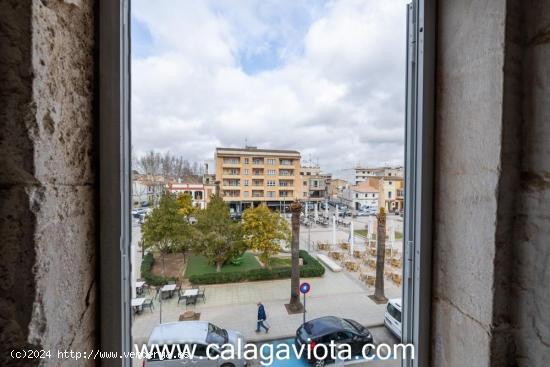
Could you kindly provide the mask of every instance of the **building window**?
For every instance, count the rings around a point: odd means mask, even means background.
[[[244,164],[249,164],[249,158],[244,158]]]
[[[249,169],[244,169],[244,175],[249,175]]]
[[[243,197],[248,198],[249,196],[249,192],[247,191],[243,191]]]
[[[273,176],[275,175],[276,171],[274,170],[268,170],[268,175]]]
[[[267,193],[267,197],[274,198],[275,196],[275,192],[273,191],[268,191]]]
[[[390,190],[388,193],[388,198],[392,199],[391,198],[392,196],[392,192]]]
[[[276,184],[277,183],[273,180],[268,180],[267,182],[267,186],[275,186]]]
[[[249,186],[249,180],[244,180],[244,186]]]
[[[275,163],[275,159],[267,159],[267,164],[270,165],[274,165]]]

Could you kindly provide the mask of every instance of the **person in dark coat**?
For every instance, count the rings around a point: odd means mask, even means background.
[[[256,332],[260,332],[260,328],[264,328],[265,330],[267,334],[269,330],[269,329],[264,323],[266,320],[266,314],[265,309],[262,303],[258,301],[257,306],[258,306],[257,319],[257,325]]]

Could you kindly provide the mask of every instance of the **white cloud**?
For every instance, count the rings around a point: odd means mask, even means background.
[[[402,162],[404,126],[405,1],[353,0],[323,2],[306,0],[285,2],[277,1],[159,1],[133,0],[133,16],[148,27],[151,37],[148,56],[133,59],[133,146],[137,155],[149,149],[166,150],[184,154],[191,160],[202,161],[212,159],[215,146],[243,146],[246,138],[249,144],[267,148],[290,148],[300,150],[305,160],[310,156],[318,160],[324,169],[338,175],[358,163],[376,164]],[[276,61],[265,70],[252,72],[246,68],[262,67],[261,63]]]

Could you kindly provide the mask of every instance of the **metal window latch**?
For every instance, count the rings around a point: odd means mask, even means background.
[[[405,249],[405,254],[406,264],[404,264],[405,271],[406,273],[406,278],[411,280],[412,276],[412,272],[414,253],[414,242],[412,241],[407,241]]]

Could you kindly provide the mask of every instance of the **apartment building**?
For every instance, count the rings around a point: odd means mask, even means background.
[[[378,167],[372,168],[359,166],[355,168],[355,183],[356,185],[362,182],[367,181],[369,177],[403,177],[404,172],[402,166],[390,167],[392,166]]]
[[[384,207],[387,212],[398,212],[402,209],[404,209],[404,178],[395,176],[384,176],[382,177],[369,177],[366,183],[379,189],[378,202],[378,207]]]
[[[302,195],[304,200],[311,201],[322,201],[326,199],[327,195],[327,177],[331,176],[326,174],[321,173],[320,167],[316,165],[309,165],[307,166],[302,166],[300,172],[302,183]]]
[[[215,156],[216,174],[216,182],[220,188],[220,194],[233,210],[239,212],[249,207],[264,203],[274,209],[281,209],[287,206],[292,201],[303,198],[302,183],[300,174],[301,164],[301,157],[299,152],[294,150],[273,150],[248,147],[242,148],[216,148]]]

